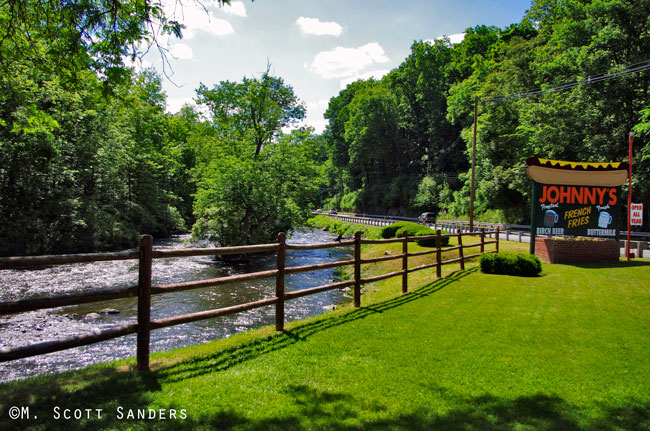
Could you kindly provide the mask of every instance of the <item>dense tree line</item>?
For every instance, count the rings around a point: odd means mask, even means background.
[[[197,100],[209,109],[208,119],[188,105],[174,115],[165,113],[165,98],[159,77],[152,71],[132,72],[106,96],[99,78],[91,71],[69,88],[63,85],[56,75],[47,76],[35,69],[24,69],[21,73],[0,77],[0,89],[4,99],[0,113],[0,238],[0,255],[10,255],[99,250],[134,245],[141,232],[165,237],[173,231],[192,230],[196,237],[205,238],[222,245],[233,245],[270,242],[279,231],[288,231],[303,222],[322,194],[322,164],[326,158],[321,139],[305,128],[285,134],[281,129],[304,117],[304,107],[283,80],[266,73],[258,78],[245,78],[239,83],[224,81],[209,89],[204,84],[197,91]]]
[[[136,54],[134,43],[145,40],[155,44],[155,22],[163,32],[180,33],[183,25],[164,17],[157,2],[95,0],[87,2],[11,2],[0,4],[0,239],[0,255],[10,255],[99,250],[134,245],[140,233],[164,236],[175,230],[191,230],[195,236],[223,245],[247,244],[272,241],[277,231],[293,229],[318,205],[349,210],[413,215],[421,211],[446,212],[454,216],[467,215],[469,204],[469,169],[474,101],[478,97],[476,212],[479,216],[509,222],[528,222],[530,184],[525,174],[525,158],[533,156],[582,161],[624,161],[628,131],[636,129],[634,201],[650,202],[650,98],[650,43],[650,0],[536,0],[521,21],[502,29],[481,25],[469,29],[459,45],[445,40],[413,42],[409,56],[382,80],[355,81],[330,100],[325,116],[330,122],[322,136],[303,128],[286,131],[305,116],[305,108],[291,87],[269,73],[197,88],[196,97],[202,111],[186,106],[173,115],[166,112],[160,76],[151,71],[134,72],[123,60]]]
[[[164,236],[176,230],[192,230],[196,237],[207,238],[223,246],[271,241],[279,230],[288,231],[302,222],[323,192],[321,165],[326,158],[320,139],[304,128],[288,134],[281,130],[304,116],[304,107],[283,80],[269,74],[197,89],[197,100],[207,108],[207,117],[188,105],[175,114],[165,113],[166,102],[159,75],[150,70],[137,73],[124,62],[138,54],[137,43],[155,44],[155,38],[166,32],[179,34],[184,26],[163,15],[160,1],[96,0],[84,2],[2,2],[0,8],[0,162],[0,256],[102,250],[136,245],[140,233]]]
[[[400,66],[379,81],[360,81],[352,84],[331,100],[326,114],[329,124],[324,134],[329,152],[328,180],[332,193],[327,205],[364,212],[379,211],[412,215],[419,211],[449,212],[456,216],[467,215],[469,208],[469,164],[473,130],[474,99],[478,96],[477,177],[476,213],[485,217],[511,222],[528,222],[531,185],[525,173],[525,159],[532,156],[579,161],[621,161],[626,159],[628,132],[636,129],[634,200],[650,202],[650,147],[647,143],[650,126],[650,71],[625,72],[634,66],[642,69],[650,63],[650,0],[536,0],[521,21],[504,28],[481,26],[467,29],[464,41],[453,45],[447,40],[414,42],[409,55]]]
[[[188,157],[182,135],[173,137],[171,127],[178,119],[164,114],[165,100],[160,88],[160,79],[148,71],[131,78],[113,89],[115,96],[110,98],[103,97],[101,84],[92,72],[78,78],[73,88],[66,88],[56,75],[47,75],[34,70],[24,70],[13,75],[3,75],[0,79],[0,89],[3,99],[0,115],[2,122],[0,129],[0,231],[0,251],[3,255],[103,249],[131,245],[140,232],[165,235],[192,222],[191,203],[192,187],[188,188]]]

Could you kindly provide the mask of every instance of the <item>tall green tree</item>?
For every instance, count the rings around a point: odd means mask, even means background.
[[[252,142],[254,150],[254,158],[258,157],[264,146],[272,142],[276,138],[283,128],[295,124],[305,116],[305,108],[295,95],[292,88],[284,83],[283,78],[271,76],[267,70],[260,78],[245,78],[240,82],[223,81],[210,90],[202,83],[197,92],[198,103],[206,105],[211,113],[213,122],[215,126],[237,139]]]
[[[209,108],[211,118],[209,135],[196,136],[197,160],[196,174],[198,189],[194,206],[197,219],[193,229],[195,236],[209,239],[222,245],[239,245],[273,241],[278,231],[289,231],[306,217],[308,208],[317,196],[321,186],[317,185],[321,176],[314,163],[317,140],[311,137],[310,131],[294,131],[288,136],[281,130],[304,117],[304,106],[281,78],[271,76],[267,71],[259,78],[244,78],[240,83],[224,81],[209,90],[204,84],[197,90],[198,100]]]

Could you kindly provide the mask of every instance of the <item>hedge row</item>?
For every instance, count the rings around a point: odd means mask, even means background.
[[[383,228],[381,232],[381,237],[387,239],[401,237],[406,230],[408,236],[414,237],[423,236],[436,235],[436,232],[430,228],[416,223],[403,221],[405,222],[397,222]],[[437,247],[436,238],[429,239],[416,240],[417,244],[423,247]],[[449,243],[449,238],[444,236],[441,240],[441,246],[447,246]],[[442,231],[441,234],[450,234],[446,231]]]
[[[483,273],[494,274],[499,274],[521,276],[536,276],[540,274],[542,269],[540,259],[536,256],[524,253],[504,252],[492,254],[485,254],[480,257],[480,268]]]

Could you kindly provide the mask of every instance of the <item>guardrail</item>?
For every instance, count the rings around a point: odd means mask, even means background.
[[[485,245],[496,244],[495,250],[486,253],[499,252],[498,228],[495,233],[495,240],[485,241],[486,236],[491,232],[460,233],[453,235],[442,235],[439,229],[436,235],[375,240],[362,239],[360,232],[355,233],[354,239],[331,243],[298,245],[286,243],[286,235],[279,232],[277,243],[247,246],[168,250],[153,250],[153,237],[146,235],[141,236],[139,251],[109,253],[0,258],[0,270],[49,265],[61,265],[75,263],[137,259],[139,263],[138,284],[131,287],[44,297],[38,297],[0,303],[0,315],[4,315],[58,307],[75,305],[129,297],[138,297],[138,322],[65,339],[0,350],[0,362],[4,362],[82,346],[137,333],[137,369],[149,370],[150,331],[171,326],[232,314],[275,304],[275,330],[284,331],[284,301],[329,290],[353,287],[354,307],[361,307],[361,285],[396,276],[402,276],[402,292],[406,293],[408,289],[408,274],[420,270],[436,267],[436,275],[440,278],[442,266],[458,262],[463,270],[466,260],[485,253]],[[243,304],[159,319],[151,320],[151,295],[224,285],[235,282],[275,277],[276,283],[275,296]],[[255,253],[276,252],[276,269],[190,282],[152,286],[152,259],[198,256],[214,256]],[[337,267],[354,265],[354,279],[285,293],[285,275]],[[287,250],[309,250],[333,248],[343,246],[354,246],[354,259],[296,267],[285,267],[285,258]],[[402,254],[368,259],[361,259],[361,244],[369,244],[402,242]],[[368,263],[402,259],[402,270],[371,277],[361,278],[361,265]],[[408,242],[436,238],[435,249],[408,253]],[[435,262],[412,268],[408,268],[408,257],[436,254]],[[442,248],[441,244],[444,237],[457,237],[458,246]],[[442,252],[459,250],[459,258],[442,261]],[[481,237],[479,243],[463,245],[463,236]],[[480,253],[465,256],[464,249],[480,246]]]

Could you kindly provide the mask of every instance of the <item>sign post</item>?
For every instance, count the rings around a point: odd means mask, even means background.
[[[630,259],[630,252],[631,230],[631,215],[632,193],[632,164],[633,142],[635,132],[630,132],[629,137],[629,149],[628,162],[629,172],[628,203],[627,233],[626,250],[626,256],[628,262]]]

